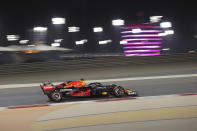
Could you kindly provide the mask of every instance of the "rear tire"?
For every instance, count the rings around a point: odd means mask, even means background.
[[[62,93],[58,91],[53,92],[51,93],[49,98],[53,101],[56,102],[60,102],[62,99]]]
[[[123,97],[125,95],[124,88],[120,86],[118,86],[113,89],[113,93],[115,97]]]

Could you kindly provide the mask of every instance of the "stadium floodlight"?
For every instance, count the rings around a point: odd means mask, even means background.
[[[168,28],[172,27],[172,23],[170,22],[162,22],[161,24],[160,22],[160,27],[163,28]]]
[[[80,31],[80,27],[68,27],[68,32],[79,32]]]
[[[99,41],[99,45],[105,44],[109,44],[108,43],[107,41]]]
[[[76,41],[75,44],[78,45],[82,45],[88,42],[88,40],[86,39],[78,41]]]
[[[55,24],[65,24],[66,23],[66,19],[64,18],[60,18],[56,17],[58,18],[52,18],[52,23]]]
[[[33,28],[34,32],[43,32],[47,31],[48,28],[46,27],[35,27]]]
[[[166,36],[168,35],[164,32],[165,33],[158,33],[158,36]]]
[[[17,41],[19,39],[8,39],[8,41]]]
[[[169,51],[171,49],[169,48],[165,48],[161,50],[165,51]]]
[[[111,40],[107,40],[108,43],[111,43],[113,41]]]
[[[57,43],[62,43],[60,42],[64,39],[55,39],[54,42]]]
[[[168,35],[170,35],[174,34],[174,30],[167,30],[164,32]]]
[[[129,42],[126,41],[120,41],[120,44],[125,44]]]
[[[125,21],[121,19],[116,19],[118,20],[112,20],[112,25],[117,26],[121,26],[125,24]]]
[[[76,41],[75,43],[77,44],[75,45],[80,45],[84,44],[84,42],[80,40],[81,41]]]
[[[52,43],[51,46],[54,47],[59,47],[60,45],[60,43]]]
[[[95,32],[103,32],[103,28],[101,27],[94,27],[93,30]]]
[[[132,29],[132,33],[141,33],[143,31],[139,28],[135,28],[137,29]]]
[[[150,22],[152,23],[156,23],[160,21],[162,20],[160,19],[164,16],[150,16]]]
[[[11,38],[15,39],[13,38],[19,38],[19,35],[7,35],[7,38],[13,39]]]
[[[7,35],[7,40],[10,41],[15,41],[19,40],[20,36],[18,35]]]
[[[104,41],[99,41],[99,45],[107,44],[112,42],[112,40],[102,40]]]
[[[19,43],[22,44],[26,44],[30,41],[28,40],[20,40]]]

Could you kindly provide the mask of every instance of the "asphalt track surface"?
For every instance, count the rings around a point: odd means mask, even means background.
[[[82,70],[53,72],[26,74],[17,75],[1,76],[0,85],[11,84],[36,83],[47,81],[56,81],[56,82],[68,80],[73,80],[83,78],[90,80],[110,79],[115,78],[140,77],[155,76],[177,75],[192,74],[197,74],[197,62],[192,63],[191,62],[187,63],[156,64],[148,65],[142,65],[138,66],[136,65],[120,67],[94,69]],[[143,80],[139,80],[116,82],[112,83],[121,85],[126,88],[131,88],[137,90],[140,96],[152,96],[173,94],[190,93],[197,93],[197,77],[192,77],[186,78],[181,78],[157,79]],[[51,103],[46,96],[42,95],[41,89],[40,89],[39,85],[34,87],[29,87],[9,89],[0,89],[0,107],[25,105],[40,104]],[[88,100],[97,98],[71,98],[73,99],[68,99],[63,102],[71,101]],[[109,83],[103,83],[106,84],[111,84]]]

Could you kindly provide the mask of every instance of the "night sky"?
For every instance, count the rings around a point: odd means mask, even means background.
[[[31,29],[35,26],[51,26],[51,17],[65,17],[67,21],[67,26],[71,26],[73,25],[82,27],[86,28],[90,28],[96,26],[103,26],[104,29],[109,27],[112,19],[121,18],[125,20],[127,24],[137,23],[143,21],[148,22],[149,16],[156,15],[162,15],[167,20],[172,22],[175,33],[172,39],[172,48],[178,52],[190,50],[197,50],[197,41],[194,37],[197,33],[197,8],[195,3],[184,2],[178,1],[179,2],[171,1],[164,1],[159,0],[155,1],[147,0],[107,0],[31,0],[25,1],[1,1],[0,6],[0,31],[1,41],[3,40],[6,34],[18,34],[24,37],[26,29]]]

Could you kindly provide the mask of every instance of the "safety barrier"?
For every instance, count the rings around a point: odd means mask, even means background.
[[[60,61],[43,62],[31,63],[11,64],[0,65],[0,75],[11,74],[25,73],[36,72],[56,71],[67,70],[75,69],[76,70],[90,68],[100,68],[107,67],[120,66],[124,66],[148,64],[164,63],[183,62],[193,62],[197,61],[197,54],[175,54],[171,55],[163,55],[155,56],[135,57],[119,57],[121,56],[115,57],[93,58],[85,59],[86,58],[74,60]]]

